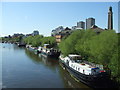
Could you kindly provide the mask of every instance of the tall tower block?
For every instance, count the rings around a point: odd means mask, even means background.
[[[86,29],[90,29],[94,24],[95,26],[95,19],[93,18],[90,18],[86,19]]]
[[[109,30],[113,29],[113,16],[112,7],[110,5],[108,15],[108,29],[111,29]]]

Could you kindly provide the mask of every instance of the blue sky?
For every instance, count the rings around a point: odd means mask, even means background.
[[[31,33],[35,30],[38,30],[40,34],[47,36],[51,35],[51,31],[55,28],[62,25],[62,26],[67,27],[71,27],[76,25],[78,21],[85,21],[86,19],[87,18],[92,17],[96,19],[96,25],[97,25],[102,28],[107,28],[107,23],[108,15],[107,17],[109,6],[111,6],[113,7],[113,11],[114,29],[117,30],[118,30],[118,3],[116,2],[2,2],[2,23],[0,27],[2,27],[2,33],[0,33],[0,36],[9,35],[9,34],[12,35],[15,33],[22,33],[24,34]]]

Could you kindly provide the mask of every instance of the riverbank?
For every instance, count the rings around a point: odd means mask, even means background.
[[[42,46],[46,43],[50,44],[54,47],[58,47],[56,48],[59,49],[64,56],[66,56],[71,53],[76,54],[82,55],[83,59],[96,64],[100,64],[104,66],[104,69],[109,70],[111,73],[111,79],[115,81],[116,82],[120,83],[120,73],[119,71],[120,69],[118,68],[120,64],[120,61],[118,59],[118,55],[120,52],[119,47],[120,49],[120,43],[118,42],[118,38],[120,38],[120,34],[115,33],[115,31],[113,30],[107,30],[98,34],[90,30],[85,30],[87,31],[82,30],[79,30],[75,31],[70,35],[67,37],[62,39],[62,40],[59,44],[59,46],[56,42],[54,37],[42,37],[40,36],[28,37],[22,40],[27,44],[29,44],[36,47],[41,46]]]

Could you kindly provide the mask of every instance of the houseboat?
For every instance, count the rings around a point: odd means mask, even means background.
[[[51,48],[52,47],[48,44],[44,44],[44,47],[38,47],[38,51],[42,53],[40,54],[42,54],[48,57],[57,58],[59,57],[60,53],[58,50]]]
[[[37,47],[32,47],[32,45],[26,45],[26,48],[30,50],[31,51],[35,52],[35,54],[41,53],[39,52]]]
[[[65,57],[64,58],[61,54],[59,58],[60,58],[60,63],[64,69],[65,69],[79,81],[91,87],[96,88],[104,87],[105,86],[105,82],[106,84],[108,79],[109,79],[109,74],[106,74],[108,73],[104,70],[98,67],[93,66],[88,64],[89,63],[86,63],[83,61],[81,56],[79,55],[71,54],[69,55]]]

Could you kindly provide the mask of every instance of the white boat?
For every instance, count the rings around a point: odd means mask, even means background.
[[[83,58],[79,55],[71,54],[69,55],[65,57],[64,58],[61,54],[59,58],[60,58],[60,65],[61,63],[63,67],[68,70],[69,73],[70,71],[70,75],[71,74],[80,81],[88,85],[88,86],[95,87],[101,87],[101,83],[103,83],[108,80],[109,76],[106,72],[105,70],[101,69],[98,67],[96,67],[84,62],[82,59]]]

